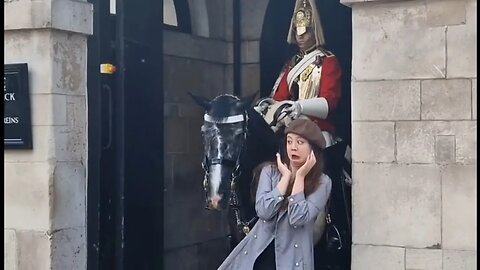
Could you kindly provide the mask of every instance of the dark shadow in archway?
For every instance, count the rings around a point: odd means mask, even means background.
[[[352,49],[352,20],[351,9],[343,5],[337,0],[316,0],[322,22],[326,43],[326,48],[334,53],[339,61],[342,69],[342,96],[334,117],[335,124],[338,135],[351,146],[351,71]],[[260,74],[261,96],[265,97],[269,95],[276,79],[284,64],[296,52],[296,48],[287,44],[286,40],[295,1],[285,1],[271,0],[266,10],[260,44]],[[342,224],[344,235],[349,239],[344,239],[347,247],[337,256],[333,256],[318,248],[317,244],[315,255],[315,270],[350,270],[351,255],[351,224],[347,217],[351,217],[351,190],[343,185],[343,181],[334,181],[342,178],[336,173],[337,177],[332,177],[333,185],[331,199],[333,205],[330,209],[334,220]],[[349,226],[350,231],[346,230]]]
[[[342,97],[335,115],[335,119],[337,130],[337,134],[351,145],[351,76],[352,44],[352,30],[351,9],[339,3],[339,0],[316,0],[320,15],[326,41],[326,48],[334,53],[337,57],[342,68]],[[264,97],[269,95],[273,85],[283,65],[295,52],[295,48],[287,44],[286,40],[295,1],[280,1],[270,1],[265,14],[260,44],[260,74],[261,96]]]

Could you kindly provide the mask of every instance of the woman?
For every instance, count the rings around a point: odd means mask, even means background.
[[[314,269],[313,254],[313,233],[315,219],[320,212],[324,211],[331,189],[331,181],[323,172],[323,163],[320,150],[325,148],[325,140],[319,127],[312,121],[308,119],[296,119],[285,129],[286,141],[286,153],[278,154],[276,164],[262,164],[255,196],[255,207],[259,219],[248,235],[239,243],[218,269],[236,269],[240,270],[259,269],[263,270],[274,269],[280,270],[303,269]]]

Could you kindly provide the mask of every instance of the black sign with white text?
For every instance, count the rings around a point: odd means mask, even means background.
[[[33,149],[32,138],[31,112],[29,92],[28,71],[28,67],[26,63],[20,64],[5,64],[4,67],[4,149]]]

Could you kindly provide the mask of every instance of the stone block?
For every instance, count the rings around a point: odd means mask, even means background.
[[[64,161],[68,162],[71,161],[75,161],[79,162],[82,161],[86,161],[86,141],[85,132],[77,132],[71,131],[69,127],[65,126],[59,126],[55,127],[54,126],[55,138],[54,144],[55,148],[55,159],[58,161]]]
[[[53,184],[54,188],[50,198],[53,204],[53,214],[52,229],[57,230],[66,228],[81,227],[85,227],[86,217],[86,168],[80,162],[57,162],[54,171]]]
[[[401,163],[435,163],[435,136],[441,135],[446,136],[450,135],[455,137],[455,150],[457,163],[476,164],[476,147],[477,143],[476,136],[476,121],[410,121],[406,122],[396,122],[396,144],[397,161]]]
[[[200,160],[203,159],[204,153],[203,138],[201,132],[201,128],[204,122],[203,118],[197,117],[193,118],[193,117],[188,119],[188,125],[189,131],[188,131],[191,136],[187,143],[187,148],[190,155],[196,156],[200,155]]]
[[[85,1],[61,1],[57,2],[53,1],[7,1],[5,4],[4,16],[5,14],[5,30],[27,29],[38,28],[52,28],[65,31],[76,32],[84,34],[93,34],[93,5]],[[23,17],[18,15],[23,13]]]
[[[260,65],[258,64],[243,64],[242,66],[241,75],[242,79],[241,84],[241,92],[242,96],[248,96],[260,91]]]
[[[12,150],[4,150],[4,163],[13,162],[39,162],[48,161],[54,159],[55,155],[55,146],[54,127],[50,126],[32,126],[32,135],[33,149],[31,150],[16,151]]]
[[[233,65],[231,64],[227,64],[229,65],[225,65],[224,70],[224,81],[225,88],[226,90],[230,90],[230,93],[233,93],[234,87],[234,82],[233,77],[234,79]]]
[[[421,86],[421,116],[423,120],[462,120],[471,119],[471,80],[451,80],[430,80],[422,81]]]
[[[87,246],[86,227],[77,227],[73,228],[63,229],[53,233],[52,238],[52,269],[61,269],[82,270],[87,269]]]
[[[200,3],[192,4],[195,6],[204,5],[206,6],[205,10],[205,14],[208,19],[208,36],[205,36],[214,39],[226,40],[225,39],[226,28],[229,28],[230,24],[226,24],[225,21],[226,17],[232,17],[226,14],[233,14],[231,13],[225,13],[225,9],[226,1],[222,0],[212,0],[210,1],[195,1]],[[203,17],[196,21],[204,20],[206,18]],[[189,6],[191,5],[189,2]]]
[[[453,1],[449,0],[426,0],[427,12],[427,24],[432,27],[440,26],[453,25],[464,24],[466,20],[466,0],[457,0]]]
[[[4,31],[4,64],[15,63],[28,63],[29,75],[29,85],[31,94],[43,94],[52,92],[52,68],[51,35],[52,35],[50,31],[37,31],[26,30],[22,31]],[[20,18],[24,16],[16,16]]]
[[[477,250],[477,213],[477,209],[476,205],[477,201],[477,165],[449,165],[442,172],[442,238],[443,242],[441,246],[445,249],[466,250]]]
[[[245,0],[241,2],[241,20],[240,18],[242,32],[241,30],[242,40],[259,40],[261,36],[263,21],[265,17],[265,13],[269,2],[268,0]]]
[[[195,155],[189,154],[175,154],[173,157],[173,172],[174,188],[175,192],[187,192],[193,191],[203,196],[203,189],[199,189],[204,186],[202,184],[204,179],[203,176],[204,173],[201,164],[202,159],[203,161],[203,153],[198,153]]]
[[[217,269],[229,254],[230,252],[230,243],[227,237],[222,238],[199,244],[198,249],[199,269]],[[212,256],[213,253],[216,256]]]
[[[205,38],[217,36],[219,34],[218,31],[218,26],[212,25],[218,22],[222,18],[215,18],[219,15],[212,13],[210,16],[209,11],[211,6],[214,1],[193,1],[188,3],[188,7],[190,15],[190,21],[191,26],[192,36],[205,37]],[[175,12],[164,12],[165,15],[170,14]],[[174,8],[172,3],[170,4],[172,9]],[[164,1],[165,5],[169,1]],[[222,7],[217,7],[220,11]],[[213,28],[217,28],[211,30],[210,27]]]
[[[426,21],[426,5],[424,1],[389,1],[371,5],[358,5],[352,10],[353,32],[352,81],[375,80],[415,79],[426,78],[444,78],[446,70],[445,57],[445,30],[441,28],[429,28]],[[388,58],[388,69],[384,64]]]
[[[352,121],[391,120],[420,120],[420,82],[413,80],[411,81],[386,81],[364,82],[352,82]]]
[[[51,191],[50,182],[53,175],[53,167],[47,163],[4,163],[5,169],[4,176],[5,198],[4,196],[5,209],[5,219],[4,228],[13,228],[21,230],[47,230],[50,226],[50,193]]]
[[[353,244],[364,244],[411,247],[419,248],[434,247],[441,244],[441,189],[439,168],[435,165],[409,165],[387,164],[368,164],[354,163],[353,172],[354,186],[353,184],[352,204]],[[382,269],[392,269],[390,268],[378,268]]]
[[[52,1],[51,4],[52,11],[51,16],[51,23],[53,28],[65,31],[71,32],[75,32],[87,35],[93,35],[93,4],[86,1]]]
[[[191,245],[184,247],[167,251],[167,252],[163,253],[164,259],[164,269],[192,270],[200,270],[199,266],[198,247],[197,245]]]
[[[250,64],[259,63],[260,61],[260,41],[243,41],[241,47],[241,62],[244,63]]]
[[[352,122],[352,157],[355,162],[391,162],[395,161],[395,139],[394,122]]]
[[[233,59],[228,59],[227,48],[228,41],[209,39],[198,37],[194,37],[189,34],[172,31],[164,31],[163,36],[164,55],[173,57],[173,56],[196,60],[206,61],[211,63],[220,64],[233,63]],[[178,70],[183,70],[181,69],[172,69],[177,75],[173,78],[178,78]],[[165,61],[164,67],[169,67]],[[194,75],[190,73],[185,73],[189,76]],[[170,68],[163,70],[166,72],[172,68]],[[165,73],[164,79],[168,78]],[[178,45],[182,43],[182,47]]]
[[[32,125],[66,125],[66,96],[64,95],[35,94],[31,96]]]
[[[438,135],[440,136],[435,136],[435,155],[436,163],[442,164],[455,163],[455,136],[449,135],[444,136],[442,135]]]
[[[164,129],[164,140],[165,150],[164,148],[165,153],[186,153],[187,149],[187,142],[189,137],[188,130],[189,132],[188,126],[188,122],[186,119],[176,118],[166,118],[164,124],[165,122]]]
[[[4,2],[5,7],[4,11],[5,21],[4,30],[25,29],[39,28],[43,28],[51,26],[51,6],[49,2],[13,1]],[[23,16],[19,16],[19,14],[23,14]]]
[[[52,62],[52,66],[53,88],[50,90],[55,93],[86,96],[86,85],[87,51],[87,37],[83,35],[64,32],[52,32],[52,42],[50,50],[52,50],[52,59],[48,60]]]
[[[194,199],[181,195],[177,195],[174,199],[173,206],[165,204],[164,211],[164,249],[169,250],[191,245],[195,243],[205,242],[228,236],[228,224],[227,213],[223,212],[206,210],[203,198],[200,198],[203,195],[200,191],[199,199]]]
[[[473,270],[477,269],[477,251],[467,251],[447,250],[443,250],[443,270]]]
[[[48,270],[52,269],[51,260],[52,253],[51,252],[51,241],[48,236],[46,232],[42,231],[17,231],[18,251],[19,265],[18,270],[29,270],[33,269],[38,270]]]
[[[4,269],[13,270],[17,270],[18,268],[18,246],[17,241],[16,234],[15,230],[8,229],[4,229]]]
[[[477,119],[477,79],[473,79],[472,82],[472,119]]]
[[[225,25],[231,25],[233,26],[233,0],[224,0],[225,4],[224,14],[232,14],[232,16],[225,16],[225,20],[224,21]],[[234,41],[233,40],[233,27],[227,27],[226,26],[225,33],[225,39],[230,42]]]
[[[86,98],[85,96],[68,96],[66,99],[66,105],[67,120],[68,130],[75,133],[79,133],[86,134],[87,125],[87,121]]]
[[[222,93],[228,93],[230,89],[226,89],[224,84],[225,82],[224,65],[190,59],[175,57],[165,56],[164,59],[165,70],[164,79],[164,98],[166,103],[194,104],[192,98],[186,93],[191,92],[197,95],[202,95],[208,98],[212,98]],[[210,51],[215,49],[204,49]]]
[[[477,2],[474,0],[468,0],[466,8],[466,25],[449,26],[447,30],[447,78],[473,78],[477,77]]]
[[[405,270],[405,249],[396,247],[377,246],[361,245],[352,245],[352,258],[351,269],[354,270]]]
[[[438,249],[439,250],[423,249],[406,249],[405,260],[405,270],[442,270],[442,250]]]
[[[456,133],[456,141],[455,143],[456,147],[456,163],[473,164],[477,164],[477,121],[466,121],[464,122],[456,122],[452,125]]]

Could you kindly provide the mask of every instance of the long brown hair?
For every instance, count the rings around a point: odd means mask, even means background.
[[[318,187],[321,184],[319,180],[324,171],[324,163],[323,154],[319,147],[308,141],[310,145],[314,152],[316,159],[316,163],[306,176],[305,178],[304,191],[305,197],[306,197],[315,191]],[[251,196],[253,203],[255,203],[256,197],[256,193],[258,186],[261,171],[264,167],[271,166],[272,170],[278,170],[277,163],[270,161],[262,163],[255,168],[253,172],[253,176],[251,188]],[[282,143],[280,149],[280,155],[282,162],[286,164],[290,169],[290,160],[288,157],[285,143]],[[290,182],[287,188],[285,195],[286,197],[290,196],[293,188],[293,182]],[[283,205],[286,206],[286,203]]]

